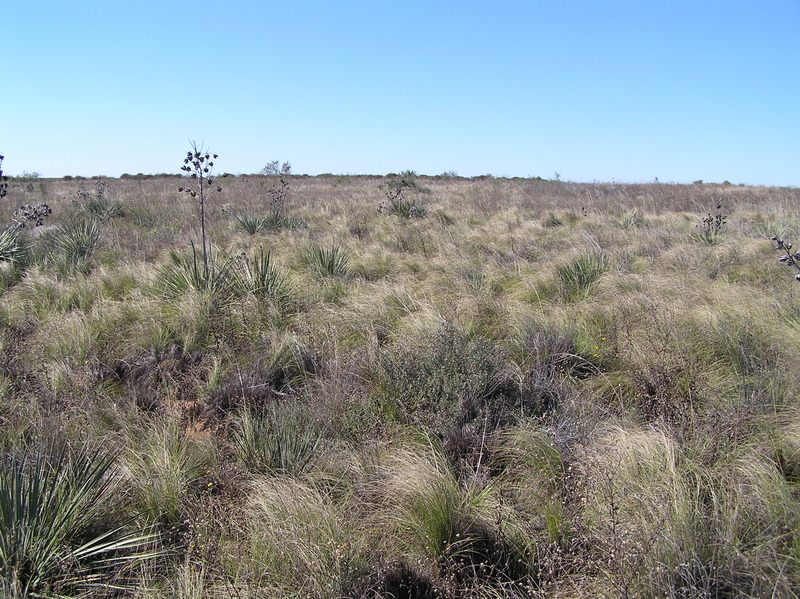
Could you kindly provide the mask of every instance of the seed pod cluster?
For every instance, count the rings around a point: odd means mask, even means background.
[[[212,175],[214,164],[213,160],[217,159],[219,155],[206,152],[194,148],[188,152],[180,169],[187,173],[190,178],[199,181],[199,189],[195,189],[191,187],[179,187],[177,191],[188,193],[192,198],[196,198],[200,194],[206,190],[210,190],[214,185],[214,179]],[[217,186],[213,191],[222,192],[222,186]]]
[[[4,175],[3,176],[2,163],[4,159],[4,156],[0,155],[0,200],[7,195],[8,187],[8,177]]]
[[[23,228],[31,223],[35,226],[42,226],[46,217],[53,212],[47,203],[38,203],[33,205],[27,204],[22,206],[16,210],[13,216],[16,228]]]
[[[796,253],[792,253],[793,244],[782,239],[777,236],[774,236],[770,239],[776,243],[775,249],[784,251],[785,255],[778,259],[779,262],[791,267],[797,268],[798,273],[795,277],[796,280],[800,281],[800,252]]]

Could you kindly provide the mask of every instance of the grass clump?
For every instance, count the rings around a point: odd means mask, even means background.
[[[426,587],[437,587],[443,593],[485,593],[489,596],[517,596],[531,581],[524,550],[517,542],[515,518],[501,507],[498,487],[475,476],[466,479],[459,476],[437,443],[421,442],[395,448],[379,471],[379,476],[370,488],[370,496],[375,503],[375,520],[370,524],[390,533],[395,543],[390,551],[399,552],[400,563],[419,564],[422,574],[428,568],[436,574],[437,581],[422,585]],[[409,584],[420,584],[422,576],[408,572]]]
[[[201,480],[212,471],[214,464],[213,446],[201,439],[192,439],[178,424],[167,419],[156,419],[136,433],[136,442],[125,457],[125,467],[130,478],[134,504],[146,520],[168,528],[178,524],[189,515],[192,498],[202,493],[204,489]]]
[[[604,252],[593,251],[581,255],[565,265],[561,266],[557,269],[557,275],[561,297],[567,301],[578,301],[588,297],[594,284],[610,267],[609,260]]]
[[[245,507],[248,525],[238,536],[243,541],[233,548],[240,558],[237,562],[226,564],[234,576],[237,586],[252,590],[254,595],[278,597],[351,597],[354,584],[363,574],[370,559],[365,539],[348,513],[346,505],[336,501],[324,488],[291,477],[261,477],[255,479],[250,486]]]

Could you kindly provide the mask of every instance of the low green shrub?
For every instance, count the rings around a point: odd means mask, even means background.
[[[503,354],[495,344],[483,337],[472,337],[457,329],[452,322],[443,322],[437,330],[424,332],[416,337],[387,348],[381,355],[382,392],[389,415],[422,426],[438,435],[484,418],[492,427],[509,418],[519,398],[519,387]]]

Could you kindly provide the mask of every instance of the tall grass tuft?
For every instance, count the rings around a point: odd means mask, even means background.
[[[568,264],[558,268],[557,273],[561,297],[567,301],[576,301],[587,298],[593,285],[609,268],[609,261],[606,255],[601,252],[596,251],[584,254],[573,260]]]
[[[192,495],[201,492],[199,481],[209,473],[215,462],[213,447],[206,440],[190,438],[176,421],[156,421],[140,432],[134,446],[126,456],[125,467],[128,472],[134,504],[148,521],[172,527],[187,516],[187,506]]]
[[[481,477],[459,478],[437,444],[423,442],[395,448],[382,466],[379,479],[370,487],[368,496],[378,503],[374,508],[374,519],[369,523],[381,531],[381,537],[392,542],[405,560],[435,569],[457,597],[472,586],[480,597],[484,593],[506,596],[500,590],[514,595],[524,588],[528,574],[523,550],[512,531],[517,528],[513,515],[503,507],[499,487]]]
[[[263,477],[255,480],[248,492],[246,510],[248,516],[247,527],[237,538],[236,548],[242,558],[230,564],[230,570],[235,572],[236,584],[256,591],[252,597],[304,597],[333,598],[357,596],[347,592],[351,583],[362,576],[369,558],[363,538],[351,523],[345,504],[338,503],[321,489],[293,478],[283,477]]]

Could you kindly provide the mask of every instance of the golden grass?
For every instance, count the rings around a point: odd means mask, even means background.
[[[165,293],[158,274],[174,251],[186,256],[198,245],[198,209],[177,191],[176,177],[142,177],[109,181],[109,197],[122,205],[123,215],[100,222],[100,244],[79,272],[42,259],[7,277],[0,295],[0,446],[12,452],[19,439],[58,430],[127,448],[123,462],[135,480],[129,499],[152,519],[177,525],[195,510],[222,541],[194,554],[181,544],[188,532],[163,531],[176,554],[156,571],[142,573],[156,596],[211,597],[377,597],[406,585],[442,597],[632,597],[789,596],[800,580],[800,433],[796,358],[800,349],[800,288],[768,239],[777,232],[791,242],[800,228],[798,189],[737,187],[732,185],[584,184],[518,179],[420,178],[428,217],[409,219],[377,212],[384,195],[383,177],[290,176],[286,210],[306,226],[247,235],[221,207],[227,203],[239,214],[267,214],[269,179],[258,175],[221,179],[225,190],[209,204],[207,228],[219,264],[266,249],[287,290],[279,301],[242,287],[227,295],[210,286]],[[255,475],[236,463],[231,426],[237,411],[296,401],[324,438],[326,451],[312,470],[296,477]],[[8,195],[17,204],[47,201],[53,209],[50,227],[83,210],[72,203],[80,181],[44,180]],[[728,221],[715,246],[704,242],[696,226],[721,200]],[[349,266],[330,275],[309,256],[311,247],[341,251]],[[471,381],[491,365],[491,384],[482,390],[464,388]],[[457,332],[449,352],[436,345],[443,325]],[[386,378],[391,359],[401,365],[404,387]],[[47,238],[33,230],[28,241],[35,246]]]

